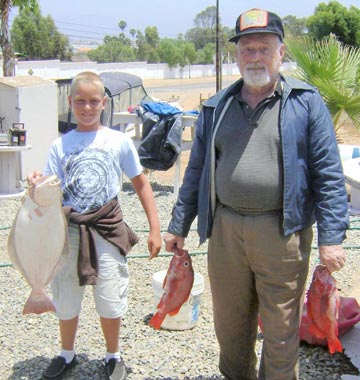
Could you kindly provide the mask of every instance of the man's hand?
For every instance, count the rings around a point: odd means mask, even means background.
[[[319,246],[320,262],[321,264],[326,265],[329,271],[331,272],[338,271],[345,265],[346,259],[346,255],[344,250],[341,245],[330,245],[328,246]]]
[[[165,233],[163,237],[163,238],[165,245],[165,250],[168,252],[174,252],[174,247],[183,248],[185,240],[185,238],[169,233]]]

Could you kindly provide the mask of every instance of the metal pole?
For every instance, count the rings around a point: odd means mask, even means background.
[[[220,41],[220,37],[219,8],[219,0],[217,0],[216,3],[216,92],[220,91],[222,88],[222,76],[221,78],[222,65]]]

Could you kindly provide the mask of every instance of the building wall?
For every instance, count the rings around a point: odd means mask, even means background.
[[[29,172],[38,169],[42,170],[46,162],[49,149],[53,141],[58,135],[57,86],[52,80],[48,80],[33,76],[19,76],[15,77],[0,78],[0,116],[5,118],[3,122],[3,127],[6,134],[13,123],[24,123],[24,128],[26,131],[26,143],[32,147],[28,151],[21,153],[21,157],[19,171],[17,179],[24,180]]]
[[[89,70],[99,73],[106,71],[122,71],[137,75],[143,79],[175,79],[205,77],[212,76],[216,76],[216,70],[214,65],[197,65],[187,66],[183,68],[169,68],[167,64],[148,64],[144,62],[128,62],[110,63],[82,62],[61,62],[58,60],[44,60],[40,61],[17,61],[15,69],[15,76],[21,76],[32,75],[47,79],[56,79],[71,78],[81,71]],[[234,62],[233,64],[223,64],[222,71],[223,75],[238,75],[238,70],[237,66]],[[0,77],[3,75],[1,71]]]

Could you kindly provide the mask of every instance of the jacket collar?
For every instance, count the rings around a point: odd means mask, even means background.
[[[241,78],[235,82],[228,87],[220,91],[206,101],[203,106],[206,107],[215,108],[220,107],[225,104],[227,99],[231,96],[233,96],[239,93],[243,84],[243,79]],[[281,93],[288,94],[292,90],[304,90],[315,91],[316,89],[311,85],[304,82],[293,77],[287,76],[280,74],[280,79],[277,86],[281,85]],[[279,87],[275,90],[277,91]]]

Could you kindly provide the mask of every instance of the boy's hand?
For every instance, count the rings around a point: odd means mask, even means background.
[[[29,173],[29,175],[27,177],[27,182],[29,188],[34,187],[36,180],[42,176],[41,172],[39,170],[35,170],[35,171]]]
[[[152,258],[157,257],[161,249],[162,243],[160,232],[152,232],[150,231],[148,239],[148,248],[150,255],[149,260],[154,259]]]
[[[30,197],[33,198],[35,185],[36,180],[42,176],[41,172],[39,170],[35,170],[35,171],[29,173],[29,174],[27,177],[28,192]]]

